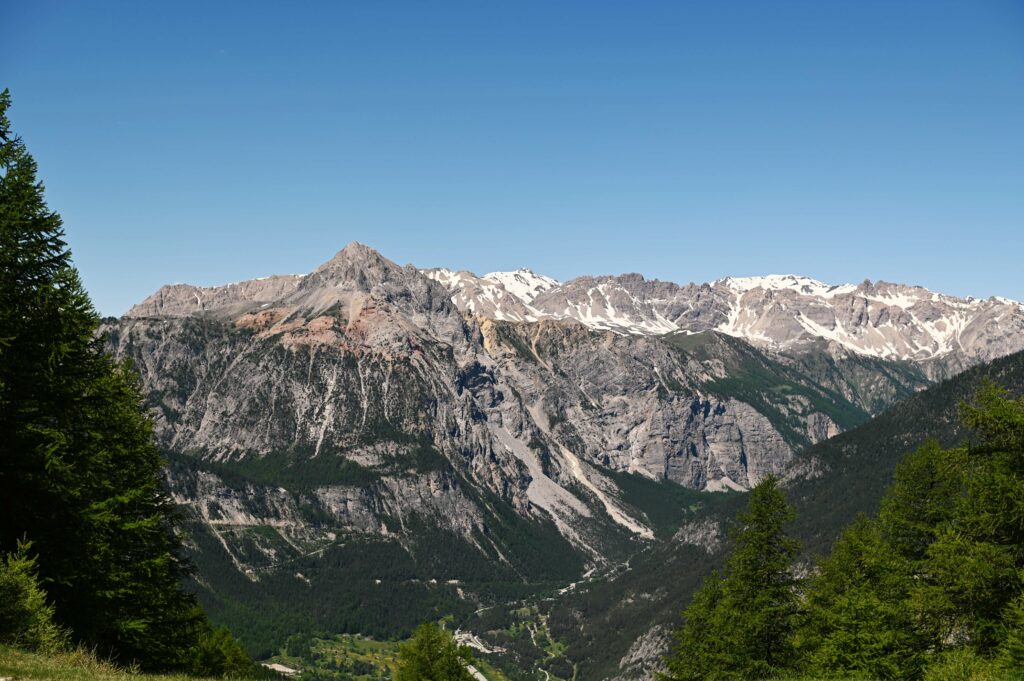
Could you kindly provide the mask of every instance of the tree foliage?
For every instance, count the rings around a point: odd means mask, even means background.
[[[432,622],[423,624],[417,628],[411,640],[400,647],[398,669],[395,681],[472,681],[472,677],[465,666],[473,660],[467,647],[457,645],[451,633]]]
[[[75,269],[64,238],[61,218],[47,207],[36,164],[21,139],[12,133],[8,114],[11,98],[7,90],[0,94],[0,496],[5,510],[0,515],[0,550],[13,550],[19,538],[28,537],[37,556],[40,581],[54,604],[57,622],[69,629],[73,639],[121,662],[137,662],[145,668],[186,667],[205,620],[180,583],[187,572],[172,525],[173,507],[160,482],[162,459],[155,447],[134,374],[103,351],[97,315]]]
[[[256,667],[236,638],[224,627],[215,628],[204,622],[189,660],[188,671],[198,676],[217,676],[231,678],[252,677]]]
[[[905,605],[910,589],[910,563],[893,552],[887,544],[877,521],[861,515],[841,536],[830,555],[823,559],[807,587],[806,599],[795,640],[801,671],[816,676],[845,674],[864,675],[873,678],[911,678],[920,671],[924,649],[929,641],[916,629],[912,614]]]
[[[1015,599],[1007,609],[1005,618],[1006,636],[1000,648],[999,655],[999,661],[1005,668],[1012,669],[1024,670],[1024,593]]]
[[[956,497],[951,517],[940,525],[934,542],[929,546],[920,591],[920,601],[928,606],[927,614],[932,617],[942,639],[971,647],[980,654],[988,655],[997,649],[1005,638],[1005,619],[1009,604],[1024,591],[1024,399],[1009,399],[1001,389],[990,384],[980,391],[973,403],[962,405],[963,421],[977,433],[977,441],[962,450],[962,458],[953,458],[959,465],[963,492]]]
[[[670,675],[666,678],[675,681],[687,681],[707,678],[710,670],[725,667],[728,663],[727,641],[718,633],[723,626],[722,618],[725,613],[721,605],[723,593],[723,580],[719,572],[715,571],[706,577],[684,614],[685,625],[675,633],[677,654],[666,662]]]
[[[798,550],[798,543],[786,534],[786,527],[793,519],[794,513],[781,491],[775,478],[769,477],[751,491],[746,510],[739,514],[736,527],[731,536],[731,551],[721,578],[716,573],[707,579],[684,615],[684,625],[677,635],[677,652],[667,662],[670,678],[679,681],[694,679],[743,679],[766,678],[790,667],[793,655],[792,640],[797,604],[792,562]]]
[[[709,577],[684,614],[684,625],[677,633],[677,652],[666,662],[672,679],[766,678],[792,675],[828,678],[927,679],[1004,678],[1007,671],[1024,669],[1024,399],[1013,399],[992,384],[984,384],[970,404],[961,404],[961,417],[975,437],[961,446],[944,449],[932,440],[908,455],[898,467],[877,517],[861,516],[847,528],[802,584],[795,584],[788,568],[796,550],[781,530],[791,516],[777,490],[755,488],[735,536],[724,574]],[[798,601],[785,598],[799,592]]]
[[[1010,669],[1021,669],[1019,632],[1024,616],[1019,605],[1024,586],[1024,400],[1013,400],[992,384],[984,384],[971,404],[961,404],[963,422],[976,433],[973,442],[946,449],[928,441],[900,463],[877,519],[863,518],[846,530],[807,587],[804,616],[797,637],[803,671],[823,675],[859,672],[886,679],[956,678],[963,673],[993,673],[998,664]]]

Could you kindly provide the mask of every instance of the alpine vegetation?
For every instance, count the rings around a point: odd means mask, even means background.
[[[963,422],[975,436],[959,447],[943,448],[932,440],[905,457],[877,515],[861,515],[838,537],[831,551],[801,579],[796,579],[796,544],[784,531],[785,522],[794,517],[773,480],[765,481],[751,492],[747,511],[740,513],[723,574],[713,573],[696,593],[676,637],[676,652],[666,660],[667,679],[867,678],[888,679],[1007,678],[1024,670],[1020,633],[1024,585],[1024,398],[1013,399],[991,383],[961,408]]]

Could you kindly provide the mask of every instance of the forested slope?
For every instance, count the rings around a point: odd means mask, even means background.
[[[721,563],[724,537],[731,520],[746,501],[746,494],[701,495],[676,502],[675,510],[679,517],[688,518],[670,543],[657,545],[630,561],[630,568],[612,579],[592,581],[554,603],[550,623],[554,636],[568,644],[567,656],[578,663],[582,678],[609,678],[621,673],[624,678],[642,678],[666,649],[668,629],[678,624],[680,612],[707,573]],[[785,491],[798,513],[791,532],[801,541],[803,561],[828,551],[839,532],[861,512],[874,513],[902,457],[932,437],[946,447],[968,438],[959,418],[959,403],[972,397],[986,380],[1006,388],[1012,396],[1024,395],[1024,353],[1017,353],[971,369],[912,396],[866,424],[804,450],[798,457],[798,465],[810,466],[814,477],[790,482]],[[620,663],[629,652],[629,661],[620,670]],[[655,483],[636,482],[646,488]]]

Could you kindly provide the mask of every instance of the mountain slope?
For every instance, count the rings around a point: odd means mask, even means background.
[[[727,526],[745,502],[743,495],[677,499],[673,505],[680,529],[669,542],[656,545],[631,560],[629,571],[579,587],[552,604],[550,622],[554,636],[568,645],[567,656],[576,662],[584,678],[646,679],[669,644],[668,634],[689,598],[711,568],[721,563]],[[932,437],[947,447],[968,437],[958,419],[958,404],[971,398],[985,379],[1006,387],[1015,396],[1024,395],[1024,351],[981,365],[914,395],[868,423],[804,450],[797,458],[817,470],[815,477],[792,481],[785,491],[797,510],[797,519],[790,530],[802,541],[805,559],[826,552],[839,531],[861,512],[874,512],[892,478],[895,467],[905,454]]]
[[[508,323],[458,312],[443,288],[411,267],[400,268],[365,246],[352,245],[310,275],[260,280],[213,289],[166,287],[107,328],[112,349],[135,360],[158,411],[156,428],[166,448],[217,460],[264,456],[281,448],[348,451],[379,431],[427,435],[449,460],[460,460],[461,452],[495,448],[512,453],[509,466],[529,468],[535,461],[510,441],[542,443],[555,450],[554,471],[567,456],[564,471],[585,487],[572,457],[582,454],[584,465],[599,464],[700,487],[731,475],[744,487],[759,475],[757,465],[779,471],[794,449],[863,420],[880,406],[924,385],[927,378],[911,365],[890,363],[885,373],[872,369],[870,390],[856,374],[864,359],[836,351],[816,353],[828,370],[810,366],[803,358],[774,357],[715,333],[657,338],[604,333],[570,322]],[[515,494],[503,482],[513,476],[505,469],[490,489]],[[741,364],[764,385],[752,386],[736,374]],[[355,460],[362,465],[382,456],[363,452]],[[581,445],[565,456],[562,439]],[[479,418],[488,412],[503,416],[500,423]],[[478,466],[473,476],[491,475]]]

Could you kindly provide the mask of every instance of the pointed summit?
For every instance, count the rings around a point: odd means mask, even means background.
[[[303,284],[304,289],[317,288],[332,285],[339,287],[350,283],[354,289],[367,291],[373,286],[393,279],[402,272],[402,267],[384,257],[377,250],[358,242],[353,241],[307,276]]]
[[[299,295],[289,301],[312,313],[326,310],[337,304],[350,305],[355,301],[360,305],[367,295],[380,302],[386,302],[409,318],[424,323],[420,315],[438,312],[446,314],[454,309],[446,290],[412,266],[403,267],[386,258],[374,249],[359,242],[352,242],[303,279]]]
[[[385,258],[376,250],[360,242],[353,241],[340,250],[328,261],[319,267],[318,270],[337,262],[386,264],[398,267],[395,263]]]

